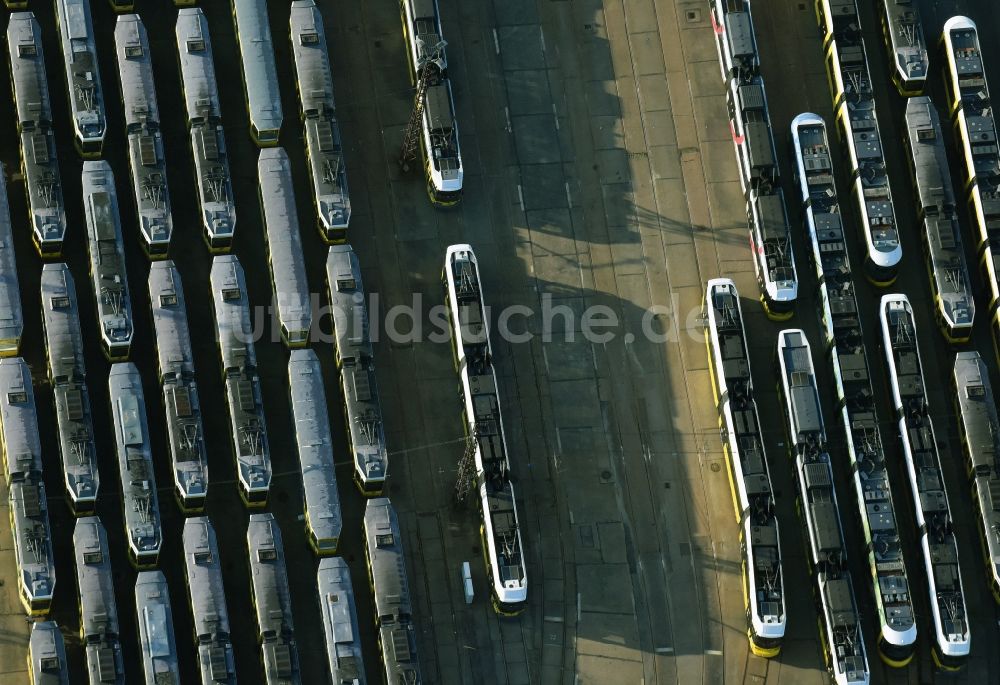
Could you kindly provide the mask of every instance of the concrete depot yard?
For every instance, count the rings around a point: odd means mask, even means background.
[[[379,296],[379,317],[419,294],[426,310],[444,301],[439,278],[446,245],[469,241],[478,253],[487,302],[494,308],[525,304],[537,314],[514,319],[516,331],[534,334],[526,344],[492,339],[528,562],[529,607],[518,619],[501,619],[490,609],[475,512],[452,507],[453,482],[465,439],[448,343],[378,341],[376,357],[391,459],[389,493],[401,516],[424,681],[443,684],[828,683],[820,648],[771,364],[778,329],[759,307],[742,200],[708,6],[704,0],[439,0],[459,121],[466,190],[461,205],[445,212],[429,205],[420,174],[401,175],[395,160],[412,102],[397,1],[320,0],[330,47],[353,206],[349,237],[361,260],[366,288]],[[782,536],[789,627],[781,657],[769,661],[749,655],[740,577],[741,559],[699,317],[706,280],[721,275],[734,277],[742,297]],[[208,512],[218,532],[240,681],[261,680],[246,560],[247,513],[237,495],[208,290],[210,257],[201,240],[174,42],[175,7],[166,0],[136,0],[152,44],[175,223],[172,253],[185,285],[211,464]],[[266,339],[257,344],[275,472],[269,506],[282,527],[304,683],[326,682],[325,654],[315,586],[315,562],[302,531],[301,495],[285,385],[287,355],[265,313],[272,295],[256,188],[256,149],[250,139],[228,2],[206,0],[238,212],[235,244]],[[933,671],[926,590],[916,555],[916,530],[898,440],[886,439],[920,634],[918,656],[907,669],[890,670],[877,661],[877,623],[842,438],[831,429],[834,469],[874,683],[993,682],[1000,680],[998,613],[987,584],[951,408],[944,392],[931,398],[959,543],[973,642],[967,669],[950,677]],[[133,595],[135,573],[127,563],[107,393],[108,365],[101,352],[89,282],[79,178],[82,162],[73,148],[52,3],[30,2],[43,31],[69,225],[66,253],[78,289],[103,483],[98,511],[108,530],[129,683],[140,680]],[[195,680],[195,654],[181,558],[182,516],[173,499],[142,253],[129,188],[110,5],[94,0],[93,9],[110,127],[104,155],[117,175],[136,326],[133,356],[145,383],[164,530],[160,566],[169,582],[184,684]],[[40,319],[39,264],[28,229],[12,101],[0,97],[0,159],[6,165],[25,317],[24,354],[35,378],[58,576],[53,615],[65,634],[72,682],[82,682],[83,666],[72,552],[72,515],[64,502]],[[754,3],[754,20],[787,198],[793,196],[787,127],[795,114],[810,110],[833,122],[813,4],[786,0]],[[930,388],[945,387],[951,354],[935,328],[900,135],[903,104],[890,83],[875,1],[860,4],[905,258],[895,289],[913,302]],[[364,500],[353,486],[332,347],[322,341],[313,345],[323,360],[345,523],[340,550],[352,569],[369,679],[378,682],[378,655],[360,531]],[[325,248],[314,228],[288,42],[288,2],[268,4],[286,116],[280,140],[291,157],[311,289],[325,293]],[[0,531],[0,683],[24,684],[28,625],[18,604],[9,527]],[[925,33],[933,46],[947,17],[965,13],[979,24],[990,82],[1000,85],[1000,17],[989,0],[921,0]],[[789,326],[805,328],[813,347],[827,425],[834,426],[832,377],[820,351],[815,278],[807,266],[800,211],[789,203],[803,297]],[[542,303],[579,311],[606,304],[622,322],[611,341],[594,345],[558,325],[551,340],[542,340]],[[857,279],[875,387],[887,387],[874,317],[879,291]],[[1000,384],[981,298],[974,343]],[[470,560],[477,597],[465,605],[459,567]],[[932,50],[930,92],[941,106],[940,53]],[[848,175],[831,127],[842,201]],[[664,344],[643,336],[643,322],[659,331],[678,331]],[[884,426],[891,424],[888,394],[877,405]],[[852,263],[862,264],[855,231],[849,230]],[[971,275],[978,298],[984,287],[978,269]]]

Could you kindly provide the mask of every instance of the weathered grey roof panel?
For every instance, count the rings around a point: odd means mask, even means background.
[[[289,388],[294,429],[303,482],[304,510],[319,553],[331,553],[335,551],[340,537],[343,523],[334,462],[334,457],[322,371],[319,359],[313,350],[296,350],[291,353],[288,365]]]
[[[280,130],[283,118],[274,52],[269,24],[266,0],[233,0],[233,13],[239,39],[239,44],[248,109],[252,127],[261,132],[272,131],[276,134]]]
[[[104,93],[102,87],[89,0],[57,0],[56,9],[67,82],[75,135],[84,150],[100,151],[107,127],[104,103]]]
[[[187,585],[194,623],[194,631],[198,639],[198,660],[203,685],[218,683],[236,684],[233,647],[230,638],[230,625],[223,584],[222,568],[217,539],[213,526],[207,516],[186,519],[183,530],[183,544]]]
[[[133,363],[112,364],[109,376],[109,397],[112,410],[120,480],[123,492],[125,528],[131,554],[141,564],[156,563],[162,539],[156,483],[148,432],[146,406],[139,372]]]
[[[235,255],[225,255],[214,258],[211,273],[211,281],[217,337],[227,389],[233,443],[236,450],[241,486],[245,494],[255,493],[266,497],[271,481],[271,461],[259,377],[257,372],[249,305],[243,269]]]
[[[311,182],[320,224],[328,238],[332,238],[331,231],[346,229],[350,221],[351,207],[340,132],[335,109],[333,82],[327,43],[321,15],[313,0],[297,0],[292,3],[290,18],[293,58],[303,116]]]
[[[87,229],[90,269],[102,340],[110,356],[117,358],[128,358],[133,334],[133,315],[129,291],[115,180],[110,165],[104,160],[84,162],[82,175],[84,206]]]
[[[348,567],[344,559],[339,557],[328,557],[320,561],[317,576],[318,595],[325,634],[327,657],[333,682],[363,685],[367,682],[364,666],[356,607],[356,600]]]
[[[162,397],[166,415],[166,423],[176,490],[185,508],[197,508],[203,505],[208,486],[208,463],[201,409],[195,377],[195,371],[183,290],[179,273],[172,262],[168,260],[151,265],[148,287],[156,341]]]
[[[306,345],[312,324],[311,295],[306,272],[289,158],[282,147],[263,150],[258,159],[258,174],[260,198],[263,214],[276,315],[289,345]]]
[[[114,591],[114,579],[111,567],[106,530],[98,517],[92,516],[76,520],[73,538],[83,637],[85,643],[89,685],[100,685],[106,683],[124,684],[124,676],[117,609]]]
[[[293,685],[301,683],[285,557],[280,530],[272,514],[251,514],[247,534],[253,598],[256,610],[266,682],[270,684]]]
[[[334,323],[338,361],[341,366],[341,386],[343,391],[356,475],[362,483],[371,487],[380,485],[387,478],[388,458],[371,342],[369,336],[368,317],[364,301],[365,295],[357,257],[349,245],[335,245],[330,248],[327,261],[327,279]]]
[[[166,253],[172,233],[173,226],[162,136],[160,130],[160,119],[147,32],[138,14],[118,16],[115,31],[116,50],[129,152],[133,196],[136,201],[140,229],[147,251],[158,254]]]
[[[212,249],[225,249],[232,239],[236,220],[233,191],[224,135],[208,24],[201,8],[186,8],[179,11],[175,31],[190,132],[190,142],[194,158],[198,192],[202,211],[202,222]]]
[[[146,685],[177,685],[181,684],[169,591],[164,575],[159,571],[146,571],[138,574],[135,587],[135,602],[140,641],[140,645]]]
[[[29,661],[31,669],[30,677],[33,685],[69,685],[69,668],[66,657],[64,641],[61,632],[57,623],[53,621],[36,622],[32,626],[29,642]]]
[[[17,276],[17,268],[12,233],[12,227],[4,168],[0,163],[0,353],[7,355],[18,354],[23,328],[23,316],[20,292]]]
[[[94,506],[100,485],[90,401],[86,380],[83,343],[75,285],[68,267],[65,263],[44,264],[41,276],[42,319],[46,342],[49,380],[53,388],[60,450],[66,488],[77,508],[89,508]]]
[[[365,541],[373,588],[376,615],[383,647],[383,663],[387,682],[417,683],[421,682],[412,617],[412,610],[400,530],[396,512],[389,500],[383,497],[368,500],[364,517]]]
[[[32,12],[17,12],[10,16],[7,31],[7,39],[21,148],[21,156],[35,242],[43,253],[60,253],[66,232],[66,219],[55,142],[52,127],[52,117],[40,28]]]
[[[217,119],[221,117],[221,113],[211,41],[207,19],[200,7],[179,9],[175,30],[185,103],[189,124],[210,119]]]

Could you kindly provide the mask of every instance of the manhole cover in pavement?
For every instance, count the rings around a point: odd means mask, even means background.
[[[719,472],[721,469],[720,463],[715,462],[711,463],[710,468],[712,472]]]

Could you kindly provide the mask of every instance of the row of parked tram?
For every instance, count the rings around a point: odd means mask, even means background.
[[[711,0],[712,23],[727,96],[731,132],[740,169],[740,179],[746,200],[752,252],[762,301],[769,316],[781,320],[789,318],[794,307],[798,286],[785,202],[778,184],[780,176],[769,118],[749,0]],[[875,95],[856,3],[816,0],[816,11],[824,47],[837,127],[848,157],[853,209],[865,247],[864,271],[872,283],[885,287],[894,281],[903,254],[875,106]],[[949,224],[958,229],[950,186],[941,191],[942,197],[930,197],[933,181],[924,182],[925,167],[934,165],[934,153],[914,157],[912,169],[920,194],[920,217],[928,237],[924,242],[936,294],[941,291],[942,324],[957,328],[957,336],[967,335],[971,314],[963,304],[971,303],[964,265],[957,264],[961,255],[961,242],[952,238]],[[918,9],[914,4],[882,0],[882,22],[886,43],[893,58],[893,80],[902,95],[918,95],[924,90],[929,62]],[[991,111],[984,85],[976,94],[981,110]],[[908,126],[934,127],[933,121],[924,126],[909,123],[921,116],[907,116]],[[956,313],[943,313],[954,306]]]
[[[937,323],[950,343],[965,343],[971,334],[976,310],[968,266],[965,259],[958,208],[962,199],[953,190],[944,139],[944,128],[930,98],[922,94],[927,82],[929,59],[918,5],[882,0],[880,16],[886,44],[892,59],[892,80],[906,101],[903,142],[916,195],[920,237],[932,293]],[[865,247],[865,275],[877,286],[889,286],[895,279],[902,252],[878,121],[875,112],[875,97],[856,3],[817,0],[816,9],[826,52],[826,61],[838,132],[845,148],[856,217]],[[989,132],[983,140],[996,138],[974,23],[963,16],[947,21],[941,38],[946,59],[945,82],[960,149],[966,151],[966,168],[975,167],[969,130],[963,128],[962,87],[976,125]],[[990,311],[995,313],[998,289],[988,239],[977,239],[990,292]],[[961,50],[961,64],[957,67],[950,36],[958,36],[968,47]],[[974,151],[981,169],[990,167],[980,156],[997,157],[987,144]],[[973,218],[978,222],[976,191],[967,187]],[[971,186],[976,175],[965,172]],[[983,121],[976,118],[980,112],[987,112]]]
[[[446,252],[444,275],[457,366],[462,380],[465,424],[475,453],[475,488],[482,518],[483,548],[495,610],[504,614],[518,614],[527,602],[527,576],[477,260],[470,245],[455,245]],[[178,669],[169,591],[157,567],[164,537],[147,418],[147,403],[138,369],[130,362],[113,363],[108,381],[129,561],[141,571],[135,592],[146,681],[153,682]],[[346,676],[363,671],[354,597],[342,561],[336,558],[342,523],[319,359],[311,349],[293,349],[289,362],[289,391],[303,482],[305,525],[308,542],[320,557],[319,584],[340,589],[320,593],[332,672]],[[184,293],[176,266],[170,260],[155,263],[149,276],[149,296],[156,336],[158,367],[177,502],[186,515],[203,512],[209,489],[207,461]],[[11,487],[11,510],[26,611],[44,617],[51,603],[55,580],[31,379],[23,360],[0,359],[3,446]],[[249,508],[265,505],[271,470],[243,269],[233,255],[214,258],[210,281],[240,492]],[[388,467],[360,267],[349,245],[330,247],[327,269],[337,351],[357,484],[365,495],[378,495],[384,488]],[[92,514],[99,486],[74,282],[65,264],[47,264],[43,270],[42,299],[51,378],[54,385],[67,496],[76,515]],[[368,563],[376,602],[380,643],[388,677],[413,682],[419,670],[398,518],[387,499],[370,500],[365,521]],[[280,532],[271,514],[251,515],[248,542],[265,677],[268,682],[297,681],[298,663]],[[98,517],[79,518],[74,540],[89,671],[93,682],[122,682],[121,649],[106,533]],[[198,628],[203,682],[233,682],[234,671],[218,548],[211,522],[203,516],[186,520],[183,537],[189,603]],[[355,657],[344,657],[345,643]]]
[[[869,618],[859,614],[855,592],[871,592],[875,601],[878,657],[890,667],[904,667],[914,658],[919,631],[927,630],[935,664],[944,671],[962,668],[969,654],[971,639],[956,536],[928,404],[913,311],[904,295],[887,295],[879,302],[879,321],[865,322],[858,306],[855,277],[885,288],[894,282],[902,254],[858,10],[855,1],[815,0],[838,130],[844,148],[851,198],[844,203],[838,200],[834,158],[825,121],[815,114],[800,114],[790,125],[797,203],[801,203],[810,261],[817,277],[822,353],[832,369],[841,435],[829,437],[822,419],[811,348],[802,330],[780,332],[776,368],[786,419],[787,443],[792,459],[823,648],[835,683],[868,683],[870,667],[863,637]],[[988,286],[991,326],[1000,346],[998,269],[993,258],[991,206],[1000,184],[1000,157],[976,28],[967,17],[947,21],[942,37],[948,103],[964,167],[961,194],[952,187],[943,123],[925,89],[929,60],[916,3],[882,1],[881,19],[895,84],[906,105],[901,129],[916,197],[920,232],[936,324],[948,342],[959,347],[969,342],[976,313],[972,280],[963,249],[960,204],[968,199],[975,228],[973,232]],[[743,587],[751,652],[761,656],[777,656],[786,631],[783,561],[769,473],[776,463],[767,461],[759,424],[739,295],[731,280],[718,278],[708,283],[705,306],[709,360],[743,553]],[[994,509],[1000,428],[986,366],[976,351],[961,351],[955,355],[952,392],[992,590],[1000,602],[1000,542]],[[752,130],[769,131],[766,116],[747,116],[747,85],[759,83],[759,61],[747,0],[717,0],[710,3],[744,192],[750,194],[754,181]],[[892,417],[881,419],[870,364],[878,362],[865,351],[863,328],[878,326],[890,385]],[[863,583],[849,576],[843,530],[854,519],[860,525],[871,575]],[[892,493],[908,486],[917,526],[919,557],[904,560],[899,506]],[[854,491],[839,503],[831,474],[840,455],[830,444],[841,444]],[[892,483],[886,460],[887,440],[897,439],[906,465],[906,482]],[[853,272],[848,254],[848,225],[857,220],[865,259],[863,271]],[[928,589],[929,616],[915,614],[911,584]],[[766,313],[775,318],[762,281],[759,243],[750,241]]]
[[[187,515],[203,512],[208,493],[207,463],[184,294],[177,268],[170,260],[153,263],[148,284],[158,355],[158,363],[177,503]],[[223,255],[214,258],[210,279],[240,493],[249,508],[266,506],[271,469],[261,393],[253,348],[249,304],[242,268],[235,256]],[[328,262],[337,354],[345,395],[345,409],[358,488],[368,496],[382,492],[387,474],[387,457],[364,302],[360,270],[353,250],[344,245],[331,247]],[[100,481],[95,458],[74,284],[65,264],[47,264],[43,270],[42,295],[50,374],[54,385],[67,494],[76,515],[92,512]],[[29,499],[25,494],[43,489],[38,439],[30,374],[20,358],[0,360],[5,398],[0,410],[13,413],[2,422],[4,450],[21,456],[11,477],[12,515],[20,543],[18,562],[27,581],[21,593],[28,613],[41,616],[48,612],[55,583],[44,491]],[[139,374],[133,363],[114,363],[108,381],[120,475],[122,510],[130,562],[147,576],[158,564],[163,534],[147,419],[147,406]],[[289,393],[302,472],[306,537],[318,557],[336,554],[342,525],[321,367],[314,350],[293,348],[289,362]],[[261,627],[261,635],[286,635],[276,643],[264,642],[262,659],[270,683],[297,671],[287,592],[278,581],[255,589],[254,600],[262,621],[273,621],[275,601],[287,612],[280,626]],[[198,518],[200,534],[185,528],[184,543],[207,548],[191,553],[189,593],[196,622],[200,611],[221,617],[218,608],[198,609],[199,604],[224,602],[213,533],[208,519]],[[280,547],[280,535],[270,513],[251,516],[251,539],[266,538],[273,549]],[[142,620],[155,623],[145,641],[172,633],[168,598],[162,611],[143,608]],[[147,675],[177,669],[173,646],[165,654],[146,656]],[[232,646],[208,645],[215,681]],[[117,628],[106,634],[110,646],[92,657],[95,664],[116,651]],[[327,633],[332,646],[343,641],[343,621],[330,622]],[[165,591],[162,580],[148,575],[149,593]],[[254,552],[256,561],[276,561],[277,551]],[[227,639],[228,629],[217,625],[208,633]],[[94,673],[116,667],[93,665]],[[297,225],[282,215],[286,229]],[[151,652],[166,650],[153,644]]]
[[[318,577],[329,664],[334,682],[365,680],[354,597],[344,561],[336,556],[342,524],[321,368],[315,352],[307,349],[312,314],[287,153],[276,145],[282,117],[264,2],[236,0],[233,6],[253,138],[261,148],[258,176],[266,246],[282,340],[292,350],[288,373],[296,442],[302,470],[306,540],[321,560]],[[104,351],[113,364],[109,384],[128,559],[140,571],[135,590],[144,683],[181,682],[169,591],[157,567],[164,536],[141,378],[130,359],[133,320],[114,177],[105,160],[87,160],[82,179],[94,295]],[[203,513],[209,490],[207,457],[184,292],[177,267],[167,257],[173,224],[147,30],[136,14],[118,18],[115,41],[128,138],[130,167],[143,248],[153,262],[148,283],[175,498],[186,515]],[[64,262],[44,266],[42,278],[43,320],[67,498],[78,519],[74,540],[89,683],[125,682],[107,534],[94,512],[100,486],[75,284]],[[244,274],[236,256],[216,256],[209,279],[239,492],[249,509],[266,507],[273,472]],[[383,491],[388,464],[373,358],[358,261],[348,245],[333,245],[328,260],[333,308],[348,315],[335,317],[337,358],[358,488],[369,497]],[[314,202],[322,235],[330,243],[344,243],[350,210],[329,60],[321,16],[313,0],[292,2],[290,33]],[[235,214],[210,34],[204,13],[195,8],[178,12],[176,39],[205,239],[212,252],[228,252],[234,234]],[[8,28],[15,101],[19,103],[22,156],[36,245],[43,257],[60,257],[66,228],[39,25],[32,13],[13,14]],[[47,615],[56,583],[41,465],[34,403],[29,372],[19,358],[0,363],[10,377],[2,410],[19,416],[6,422],[2,441],[21,456],[11,477],[12,517],[23,603],[28,614]],[[301,682],[281,536],[271,513],[251,515],[247,543],[264,681]],[[236,682],[218,545],[211,522],[205,517],[187,518],[183,533],[188,601],[195,620],[201,682]],[[398,586],[406,587],[398,522],[387,500],[380,500],[386,531],[371,537],[370,569],[377,602],[400,602]],[[408,597],[405,605],[378,614],[387,679],[420,682]],[[4,357],[18,354],[23,326],[5,185],[0,190],[0,287],[13,306],[0,334]],[[105,124],[100,81],[92,81],[72,104],[77,146],[85,157],[100,157]],[[55,623],[39,623],[29,644],[34,682],[65,682],[67,674],[62,636]],[[74,77],[97,69],[89,2],[59,3],[60,25],[73,38]],[[400,632],[412,643],[403,655]]]
[[[855,384],[868,376],[864,349],[847,347],[842,326],[835,324],[829,346],[855,492],[879,617],[878,653],[884,663],[897,668],[909,663],[915,651],[918,629],[909,591],[909,574],[924,574],[931,612],[925,619],[936,665],[944,671],[961,669],[970,651],[971,639],[958,546],[928,403],[914,314],[905,295],[885,295],[879,305],[879,323],[900,447],[903,455],[918,528],[919,559],[904,563],[871,389]],[[867,683],[870,670],[855,593],[861,590],[849,574],[843,529],[848,520],[833,483],[832,468],[836,457],[823,421],[810,344],[801,330],[784,330],[778,335],[777,376],[786,419],[786,437],[797,484],[797,507],[803,525],[823,648],[836,683]],[[717,278],[707,284],[706,307],[709,357],[744,554],[744,585],[751,650],[761,656],[777,656],[786,627],[778,522],[773,515],[768,469],[760,439],[739,296],[732,281]],[[1000,546],[993,506],[1000,424],[985,364],[976,352],[959,352],[954,359],[952,391],[993,594],[997,594],[1000,566],[994,562]],[[824,298],[825,317],[837,295]],[[834,314],[840,319],[851,316],[842,310]]]
[[[895,505],[889,481],[885,449],[870,374],[869,360],[863,342],[863,332],[839,203],[834,183],[831,155],[825,125],[820,117],[804,113],[793,120],[792,131],[803,210],[818,282],[825,348],[832,368],[849,463],[853,473],[857,510],[861,515],[864,538],[870,552],[867,559],[872,576],[879,622],[878,648],[880,656],[888,663],[903,667],[912,658],[916,637],[915,618],[909,590],[909,579],[903,559]]]
[[[154,473],[147,401],[137,367],[131,363],[134,320],[115,177],[103,157],[108,124],[89,1],[60,0],[56,6],[76,148],[86,160],[81,176],[93,296],[105,355],[112,364],[108,384],[128,560],[139,572],[134,591],[144,683],[180,682],[171,598],[163,574],[157,569],[165,536],[159,493],[171,491],[186,518],[183,533],[187,598],[194,621],[201,682],[235,683],[235,667],[218,540],[205,510],[210,488],[207,451],[185,297],[178,268],[168,257],[174,225],[149,35],[138,14],[120,14],[113,35],[127,140],[130,181],[141,245],[152,263],[147,284],[157,352],[157,369],[171,465],[172,487],[159,489]],[[305,537],[320,561],[317,579],[331,677],[336,682],[365,682],[354,593],[344,560],[335,556],[343,528],[320,361],[308,345],[313,322],[288,155],[277,145],[283,117],[265,0],[231,1],[251,137],[261,149],[257,171],[266,249],[282,342],[289,348],[289,396],[302,475]],[[273,472],[245,275],[231,249],[237,219],[209,22],[199,7],[180,9],[174,32],[203,238],[214,257],[209,282],[238,492],[249,510],[266,508]],[[346,240],[351,210],[324,26],[315,0],[291,2],[289,36],[316,222],[330,249],[326,265],[337,361],[356,486],[369,498],[382,494],[388,474],[388,456],[359,263]],[[122,654],[129,637],[120,635],[107,532],[94,510],[101,487],[75,283],[65,262],[44,265],[41,286],[48,375],[54,391],[65,497],[77,518],[74,541],[80,612],[89,683],[125,683]],[[465,389],[463,414],[474,456],[484,552],[494,608],[515,615],[525,607],[528,584],[476,258],[470,246],[456,246],[445,258],[455,349]],[[30,616],[47,616],[56,584],[31,377],[22,359],[0,359],[2,433],[22,602]],[[17,12],[8,24],[8,47],[28,207],[35,246],[44,259],[61,259],[67,227],[40,25],[32,12]],[[454,103],[436,0],[402,0],[400,8],[412,77],[421,95],[420,137],[430,198],[437,205],[455,204],[461,196],[463,173]],[[387,498],[369,499],[364,523],[366,552],[386,681],[414,683],[421,681],[398,517]],[[281,533],[271,513],[252,513],[246,537],[263,677],[269,683],[301,682]],[[0,291],[12,316],[0,323],[0,357],[19,353],[23,326],[6,188],[0,176]],[[30,643],[33,682],[66,682],[67,670],[62,636],[56,623],[36,623]],[[128,12],[133,3],[111,1],[117,11]],[[4,1],[9,8],[26,9],[23,2]]]
[[[336,111],[333,76],[322,17],[314,0],[296,0],[291,3],[289,35],[316,224],[327,243],[346,242],[351,210],[343,145]],[[174,31],[203,235],[211,252],[229,252],[235,235],[236,209],[211,37],[207,19],[199,7],[180,9]],[[59,257],[66,236],[65,187],[61,181],[40,25],[32,12],[12,13],[7,30],[10,70],[20,141],[21,163],[35,244],[42,257]],[[136,13],[119,15],[114,33],[131,183],[143,248],[151,259],[167,258],[173,227],[161,119],[146,27]],[[443,47],[436,0],[404,0],[400,5],[413,79],[427,63],[434,74],[424,92],[420,131],[430,197],[438,205],[454,204],[460,198],[463,175],[455,110]],[[89,0],[58,0],[56,7],[75,144],[83,158],[100,159],[108,125]],[[261,148],[277,146],[283,119],[276,65],[265,0],[231,0],[251,139]],[[5,1],[7,7],[23,9],[26,3]],[[127,3],[112,3],[118,11],[127,11]]]
[[[476,486],[482,519],[483,547],[495,610],[506,615],[521,612],[527,600],[527,577],[477,261],[470,245],[449,247],[445,262],[445,282],[470,443],[475,445]],[[177,664],[169,598],[157,568],[163,537],[144,392],[136,366],[123,362],[112,365],[109,386],[129,561],[142,571],[138,593],[146,673],[172,672]],[[149,296],[157,337],[158,365],[177,502],[187,515],[203,512],[208,494],[207,462],[184,293],[176,266],[170,260],[153,264],[149,279]],[[249,320],[249,304],[242,269],[234,255],[214,258],[210,280],[240,492],[249,508],[265,505],[271,466]],[[383,491],[388,463],[380,410],[359,265],[349,245],[330,247],[327,266],[336,342],[357,486],[368,496]],[[58,412],[67,494],[75,514],[91,513],[100,481],[95,460],[74,283],[65,264],[47,264],[42,273],[43,310],[52,380],[57,391]],[[319,359],[311,349],[293,349],[289,363],[289,391],[303,481],[305,524],[309,544],[321,558],[336,554],[342,523]],[[368,536],[370,569],[376,600],[393,603],[392,610],[379,611],[379,630],[386,668],[418,673],[411,615],[401,563],[401,533],[389,500],[371,500],[371,527],[388,529]],[[184,533],[190,600],[196,622],[205,622],[209,643],[199,642],[206,679],[233,672],[217,548],[208,518],[188,518]],[[94,634],[97,646],[87,657],[94,674],[120,673],[119,639],[110,587],[106,534],[98,518],[80,519],[78,545],[96,548],[76,555],[81,587],[94,587],[81,601],[81,615],[110,615]],[[21,512],[21,490],[42,488],[40,448],[20,443],[37,437],[37,427],[25,437],[13,430],[35,418],[30,377],[22,361],[0,360],[0,370],[11,369],[2,411],[18,412],[19,419],[3,417],[4,452],[20,456],[11,512]],[[262,659],[269,683],[297,673],[294,635],[283,570],[274,570],[274,580],[259,587],[255,572],[254,599],[261,623],[262,641]],[[16,518],[13,525],[25,547],[18,562],[32,580],[22,591],[26,607],[34,616],[47,613],[55,583],[44,496],[38,495],[27,524]],[[280,560],[280,534],[271,514],[252,515],[250,533],[251,565]],[[344,594],[342,604],[330,593],[320,597],[324,610],[338,612],[326,624],[330,644],[343,643],[343,611],[353,611],[353,594]],[[344,584],[345,574],[332,560],[320,567],[322,582]],[[338,656],[331,666],[351,671]],[[37,468],[22,459],[36,454]],[[361,650],[355,628],[353,648]]]

